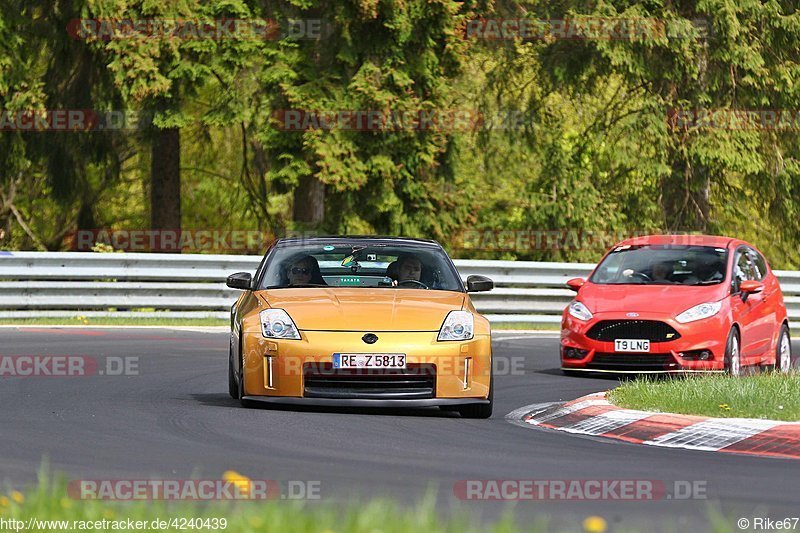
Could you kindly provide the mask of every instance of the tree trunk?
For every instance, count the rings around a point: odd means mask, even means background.
[[[180,133],[178,128],[158,129],[152,138],[151,157],[151,188],[150,192],[151,224],[151,230],[172,230],[179,234],[181,227],[180,162]],[[177,252],[181,250],[162,250]]]
[[[310,229],[321,224],[324,220],[325,208],[324,202],[325,198],[325,185],[313,176],[305,176],[300,179],[299,186],[295,189],[294,196],[293,218],[295,222],[301,223],[303,227]]]
[[[97,226],[93,208],[93,203],[87,203],[88,199],[84,197],[81,202],[77,219],[77,228],[79,231],[84,230],[94,230],[98,229]]]

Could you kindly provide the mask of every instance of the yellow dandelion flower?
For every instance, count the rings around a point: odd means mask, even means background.
[[[11,499],[15,501],[16,503],[21,504],[25,501],[25,497],[24,496],[21,492],[17,491],[12,491],[11,494]]]
[[[67,509],[71,508],[72,504],[71,500],[63,496],[60,500],[60,504],[62,508]]]
[[[586,533],[604,533],[607,528],[607,524],[606,520],[599,516],[591,516],[586,518],[583,522],[583,528]]]
[[[10,505],[10,501],[8,497],[4,496],[0,496],[0,507],[7,507]]]
[[[233,484],[238,490],[238,494],[243,498],[249,498],[250,493],[251,481],[249,478],[235,471],[229,470],[223,473],[223,479]]]

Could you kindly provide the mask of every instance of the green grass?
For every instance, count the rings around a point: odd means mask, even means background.
[[[661,379],[639,378],[625,383],[608,394],[609,401],[618,406],[632,409],[727,418],[753,418],[786,421],[800,421],[800,373],[793,372],[786,374],[766,372],[759,374],[735,378],[720,374],[665,378]]]
[[[81,522],[92,524],[82,530],[107,531],[134,531],[138,529],[126,529],[128,520],[146,522],[147,526],[137,531],[155,531],[150,525],[153,520],[192,519],[226,519],[225,528],[204,524],[203,528],[187,526],[179,529],[174,526],[158,529],[162,531],[203,531],[293,533],[417,533],[481,533],[485,532],[512,533],[523,531],[531,533],[562,533],[582,531],[586,533],[636,533],[652,530],[653,524],[634,521],[609,527],[609,520],[597,515],[582,516],[577,512],[573,523],[554,526],[546,511],[540,510],[534,519],[527,518],[521,528],[513,518],[514,504],[510,503],[498,521],[483,521],[479,519],[480,507],[467,508],[471,502],[458,502],[452,506],[439,504],[431,491],[415,505],[404,506],[387,499],[351,500],[346,503],[330,501],[288,501],[282,500],[223,502],[187,502],[139,501],[117,502],[74,499],[68,495],[66,478],[62,475],[53,479],[48,476],[46,463],[40,470],[38,485],[19,492],[9,488],[0,492],[0,523],[5,531],[15,531],[9,520],[38,519],[39,531],[77,531]],[[736,516],[721,512],[715,503],[709,502],[706,508],[708,524],[698,532],[735,533]],[[682,525],[666,522],[661,524],[663,531],[682,531]],[[48,526],[41,521],[68,521],[66,528],[53,524]],[[113,529],[112,521],[116,521],[120,528]]]
[[[509,512],[501,520],[483,525],[469,513],[458,513],[446,519],[437,509],[435,498],[427,497],[411,508],[404,508],[389,500],[379,499],[342,505],[320,501],[284,501],[278,500],[226,502],[188,502],[138,501],[116,502],[74,499],[67,495],[67,481],[62,477],[52,481],[41,474],[38,486],[23,492],[8,489],[4,494],[0,491],[0,519],[29,520],[65,520],[70,522],[68,529],[62,529],[55,526],[40,528],[45,530],[73,530],[73,521],[132,520],[152,523],[153,519],[227,519],[227,527],[192,529],[205,531],[246,532],[365,532],[393,532],[478,533],[484,531],[507,533],[519,531]],[[542,518],[525,531],[546,531],[546,520]],[[175,531],[179,529],[167,528],[162,531]],[[154,530],[147,526],[146,531]]]

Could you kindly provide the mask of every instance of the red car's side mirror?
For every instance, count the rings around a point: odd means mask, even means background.
[[[747,280],[740,283],[739,288],[741,295],[742,301],[746,302],[750,294],[759,293],[764,290],[764,284],[761,282],[753,280]]]
[[[585,280],[582,278],[575,278],[568,280],[566,283],[567,287],[572,290],[577,292],[585,283]]]
[[[742,293],[747,294],[759,293],[764,290],[764,286],[763,282],[752,280],[741,281],[739,288]]]

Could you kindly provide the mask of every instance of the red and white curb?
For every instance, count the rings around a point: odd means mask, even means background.
[[[631,410],[614,406],[607,401],[604,393],[597,393],[564,403],[530,405],[508,414],[506,418],[519,425],[534,426],[583,435],[620,440],[632,443],[665,447],[764,456],[800,459],[800,424],[766,420],[733,418],[726,419]]]

